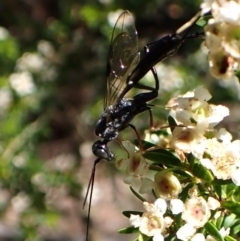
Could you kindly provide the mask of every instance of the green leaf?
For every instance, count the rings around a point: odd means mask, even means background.
[[[159,164],[162,164],[166,166],[179,166],[181,165],[181,161],[174,155],[170,152],[166,150],[162,149],[158,149],[160,150],[156,150],[144,153],[143,156],[147,159]]]
[[[216,226],[219,230],[220,230],[223,225],[224,217],[224,215],[219,215],[221,216],[217,219]]]
[[[230,236],[225,236],[225,240],[228,241],[236,241],[238,240]]]
[[[168,116],[168,122],[172,133],[174,130],[174,129],[177,125],[176,121],[175,120],[172,116]]]
[[[213,17],[210,15],[206,15],[208,16],[204,16],[200,18],[199,19],[196,23],[196,25],[200,26],[201,27],[205,27],[203,26],[207,25],[209,19]]]
[[[236,215],[232,213],[231,214],[226,217],[225,217],[223,225],[225,228],[232,227],[236,221]]]
[[[130,189],[134,195],[138,198],[143,202],[147,201],[139,194],[130,186]]]
[[[123,211],[122,214],[128,218],[130,218],[131,213],[132,214],[134,215],[138,215],[142,216],[143,212],[137,211]]]
[[[145,149],[143,150],[146,150],[152,147],[159,147],[154,144],[150,142],[143,140],[141,140],[143,148]],[[137,139],[134,140],[134,145],[138,147],[139,147],[139,140]]]
[[[171,171],[183,177],[187,178],[191,178],[192,180],[193,176],[192,173],[189,172],[184,170],[177,169],[175,170]]]
[[[214,180],[212,183],[214,185],[219,185],[220,186],[225,185],[232,184],[232,182],[229,178],[229,180],[215,179]]]
[[[158,197],[158,196],[155,191],[156,190],[152,189],[152,193],[156,200]]]
[[[230,184],[225,186],[226,187],[225,191],[226,189],[226,196],[230,198],[236,198],[234,197],[238,194],[236,193],[235,195],[236,190],[237,192],[238,187],[233,183]],[[232,199],[233,201],[237,202],[236,200]]]
[[[232,199],[237,202],[240,202],[240,190],[239,186],[237,186],[233,185],[235,186],[234,189],[233,194],[230,196],[234,198]]]
[[[240,220],[238,220],[231,228],[231,233],[234,234],[239,234],[240,232]]]
[[[123,228],[117,231],[120,233],[123,234],[128,234],[135,233],[139,232],[139,229],[132,226],[131,227]]]
[[[222,236],[219,231],[213,223],[209,222],[207,222],[204,227],[210,235],[216,239],[218,241],[224,241],[223,237]]]
[[[207,22],[204,18],[200,18],[197,22],[196,24],[201,27],[204,27],[207,23]]]
[[[138,239],[138,241],[147,241],[152,240],[152,237],[147,236],[141,233],[140,232]]]
[[[211,185],[213,186],[213,191],[214,189],[216,196],[217,194],[218,199],[222,199],[222,186],[220,185]],[[213,183],[215,181],[214,179]]]
[[[193,183],[190,183],[186,186],[185,186],[179,196],[182,201],[186,201],[187,197],[188,199],[189,191],[194,185]]]
[[[240,203],[239,203],[232,201],[225,201],[223,202],[222,203],[222,207],[233,213],[233,214],[240,215]]]
[[[240,71],[237,71],[235,74],[235,75],[238,79],[239,84],[240,82]]]
[[[197,162],[193,165],[192,170],[193,175],[205,181],[210,182],[214,180],[214,178],[210,171],[207,169],[201,164]]]

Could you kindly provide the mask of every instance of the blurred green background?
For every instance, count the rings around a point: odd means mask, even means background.
[[[52,240],[85,240],[85,232],[87,207],[83,211],[82,204],[94,157],[91,151],[91,145],[96,138],[94,134],[94,126],[102,112],[105,83],[106,60],[114,22],[121,11],[127,9],[134,15],[139,37],[139,48],[142,52],[145,45],[158,39],[165,34],[171,33],[192,17],[198,10],[200,1],[182,0],[150,1],[116,0],[94,0],[88,1],[78,0],[9,0],[0,2],[0,177],[0,240]],[[154,102],[157,106],[153,108],[155,124],[166,119],[166,113],[161,106],[165,105],[171,96],[190,90],[200,84],[206,85],[214,96],[213,102],[224,103],[235,111],[238,107],[235,101],[239,98],[239,87],[228,82],[215,82],[208,73],[207,55],[200,47],[202,39],[186,40],[176,56],[172,57],[157,67],[161,85],[160,95]],[[108,165],[103,163],[99,164],[94,191],[91,225],[91,240],[128,240],[132,237],[120,235],[116,231],[120,228],[128,225],[128,220],[121,215],[121,211],[142,206],[140,202],[130,195],[128,187],[123,184],[121,175],[117,173],[113,165]],[[133,121],[142,136],[144,129],[148,128],[149,118],[147,114],[142,114]],[[236,114],[223,123],[229,130],[237,130],[240,117]],[[126,130],[119,136],[123,140],[128,139],[132,141],[135,137],[131,130]],[[144,80],[153,84],[153,77],[149,73]],[[116,144],[112,149],[121,155]],[[129,96],[135,95],[133,90]]]

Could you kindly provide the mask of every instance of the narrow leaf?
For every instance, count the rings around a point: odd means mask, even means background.
[[[160,150],[162,151],[157,151],[147,152],[142,155],[147,159],[152,161],[156,163],[162,164],[168,166],[179,166],[181,165],[181,161],[175,156],[169,152],[168,152],[165,150]]]
[[[139,232],[139,229],[132,226],[131,227],[123,228],[117,231],[120,233],[123,234],[128,234],[135,233]]]
[[[205,181],[210,182],[214,180],[214,178],[210,171],[203,166],[203,165],[199,163],[195,163],[192,168],[192,172],[194,175],[195,176]]]
[[[138,198],[143,202],[147,201],[139,194],[130,186],[130,189],[134,195]]]
[[[222,207],[233,213],[237,215],[240,215],[240,203],[239,203],[232,201],[224,201],[226,202],[222,202]]]
[[[236,241],[238,240],[230,236],[226,236],[225,239],[227,241]]]
[[[224,241],[224,239],[217,228],[216,227],[213,223],[209,222],[207,222],[204,227],[210,235],[216,239],[218,241]]]
[[[122,214],[128,218],[130,218],[131,213],[133,215],[137,215],[142,216],[143,212],[137,211],[123,211]]]
[[[174,130],[174,129],[177,125],[176,121],[175,120],[172,116],[168,116],[168,122],[172,133]]]
[[[231,214],[227,216],[224,220],[223,226],[226,228],[231,227],[233,226],[236,221],[236,215],[232,213]]]
[[[224,217],[224,215],[219,215],[221,216],[217,219],[216,226],[219,230],[220,230],[223,225]]]

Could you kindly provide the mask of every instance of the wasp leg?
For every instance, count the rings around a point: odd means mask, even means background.
[[[129,127],[131,127],[134,131],[137,137],[139,144],[140,151],[143,152],[144,151],[141,139],[139,133],[135,127],[134,125],[130,124],[129,123]]]

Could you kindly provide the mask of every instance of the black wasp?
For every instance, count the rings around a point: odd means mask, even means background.
[[[107,143],[117,138],[119,132],[130,126],[135,132],[140,142],[140,148],[142,148],[139,135],[134,126],[130,124],[133,118],[141,112],[148,111],[150,115],[150,126],[153,123],[151,109],[147,103],[158,96],[159,82],[157,74],[154,65],[165,58],[174,54],[182,44],[185,38],[188,38],[187,34],[181,35],[174,34],[166,36],[157,41],[147,45],[145,49],[145,53],[141,59],[138,47],[138,38],[137,33],[132,15],[128,11],[124,11],[117,20],[113,30],[107,65],[107,74],[106,93],[104,103],[104,111],[101,117],[96,124],[95,133],[102,139],[95,142],[92,147],[93,153],[98,157],[94,162],[85,200],[83,206],[84,207],[90,189],[90,199],[88,212],[87,235],[88,240],[89,220],[93,187],[94,181],[96,164],[102,160],[113,161],[115,156],[108,147]],[[155,87],[148,86],[138,83],[150,69],[152,71],[155,81]],[[131,88],[136,88],[149,91],[138,94],[132,98],[126,98],[125,95]],[[196,22],[199,16],[197,14],[193,19],[190,25],[191,26]]]

